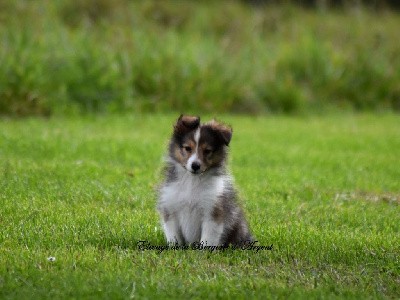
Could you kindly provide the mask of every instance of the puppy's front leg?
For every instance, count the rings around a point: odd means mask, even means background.
[[[204,245],[211,246],[216,246],[220,245],[220,242],[223,230],[223,223],[221,222],[217,222],[213,220],[209,219],[208,219],[204,221],[203,220],[202,226],[201,241]]]
[[[167,241],[168,244],[173,244],[177,243],[181,246],[183,244],[183,240],[179,229],[179,225],[176,219],[174,218],[169,218],[166,222],[164,219],[163,226],[164,231]]]

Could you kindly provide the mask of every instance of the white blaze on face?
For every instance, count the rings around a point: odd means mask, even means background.
[[[195,171],[192,169],[192,165],[195,161],[196,162],[200,165],[201,163],[198,157],[198,149],[200,137],[200,126],[196,131],[194,137],[196,145],[195,151],[193,153],[189,158],[186,164],[186,169],[191,171]]]

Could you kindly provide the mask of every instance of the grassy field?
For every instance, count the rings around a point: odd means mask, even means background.
[[[305,9],[291,5],[269,5],[256,7],[240,1],[183,1],[166,0],[162,1],[94,0],[71,1],[67,0],[50,1],[2,0],[0,4],[0,115],[24,116],[108,112],[163,112],[193,110],[210,113],[219,112],[275,113],[300,114],[307,112],[324,112],[333,110],[380,111],[400,111],[400,45],[398,41],[399,13],[384,9],[377,10],[357,5],[348,5],[341,9]]]
[[[54,299],[75,298],[116,299],[141,298],[262,298],[400,298],[400,162],[399,158],[400,140],[399,116],[385,115],[357,115],[298,118],[277,117],[255,118],[227,115],[220,118],[234,126],[230,163],[252,230],[260,245],[273,245],[273,251],[232,250],[216,252],[204,251],[138,251],[137,240],[146,240],[155,245],[163,245],[164,239],[155,209],[156,196],[154,189],[160,180],[161,161],[175,115],[145,115],[50,119],[0,120],[0,299]]]

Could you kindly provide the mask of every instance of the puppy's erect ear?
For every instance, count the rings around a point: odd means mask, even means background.
[[[215,120],[212,120],[209,124],[210,127],[211,125],[212,130],[216,132],[220,138],[224,145],[228,146],[231,140],[233,131],[231,127],[224,124],[220,123]]]
[[[179,135],[183,135],[197,128],[200,124],[200,117],[196,116],[193,116],[181,115],[174,126],[174,134]]]
[[[225,125],[219,125],[217,128],[223,140],[225,145],[228,146],[232,137],[232,128]]]
[[[222,126],[219,131],[221,133],[222,139],[223,139],[226,146],[228,146],[231,140],[232,136],[232,127]]]

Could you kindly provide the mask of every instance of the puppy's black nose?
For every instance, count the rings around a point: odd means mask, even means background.
[[[192,170],[195,172],[197,172],[200,168],[200,163],[198,162],[193,162],[191,166]]]

